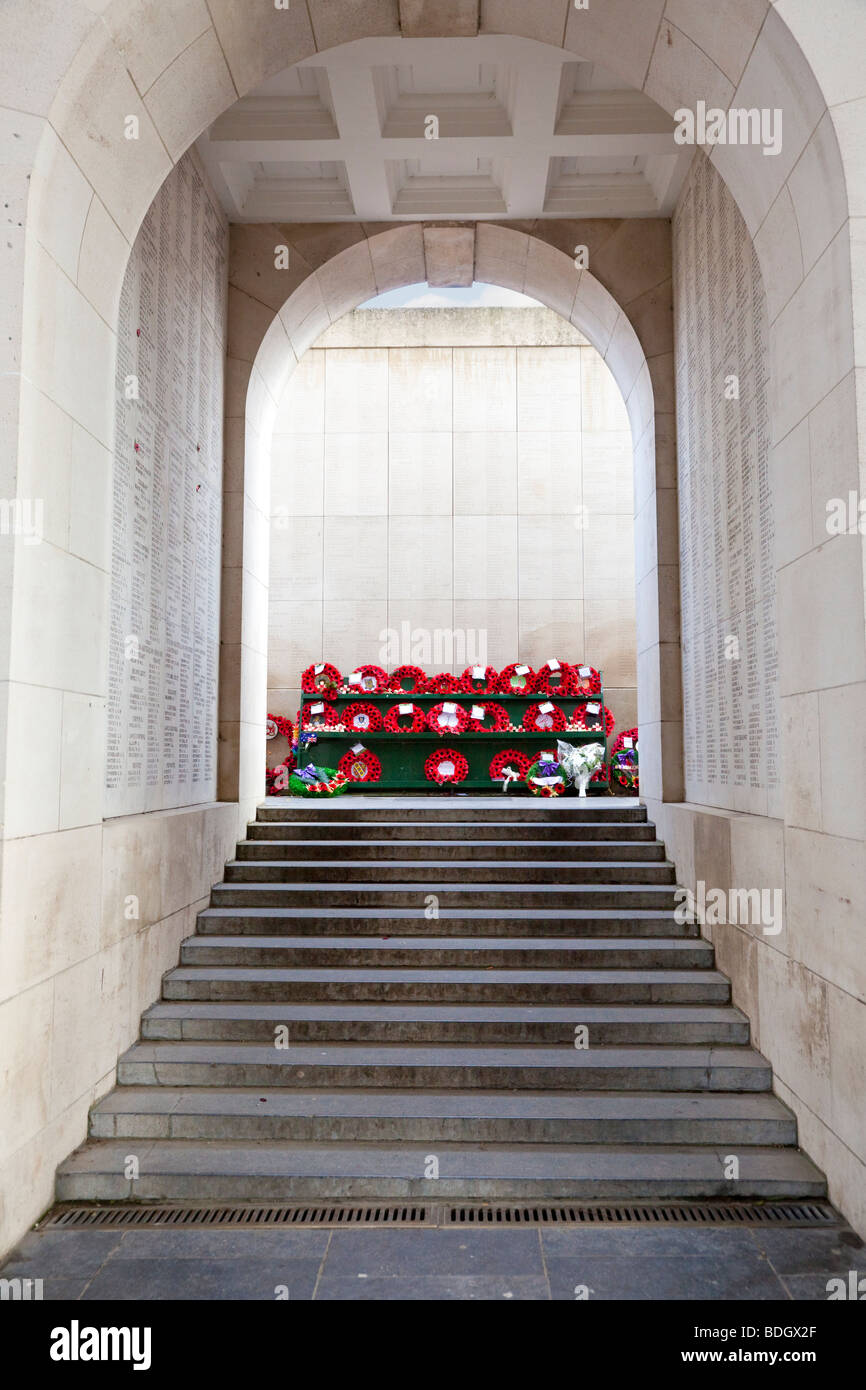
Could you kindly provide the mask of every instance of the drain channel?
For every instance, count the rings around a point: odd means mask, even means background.
[[[318,1204],[202,1206],[172,1206],[132,1204],[57,1206],[38,1224],[38,1229],[78,1228],[249,1227],[424,1227],[633,1226],[717,1226],[802,1227],[839,1225],[840,1218],[829,1203],[817,1201],[752,1203],[725,1202],[597,1204],[536,1204],[518,1203]]]

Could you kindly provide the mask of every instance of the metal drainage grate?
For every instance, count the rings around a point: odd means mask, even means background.
[[[839,1225],[839,1216],[827,1202],[815,1202],[632,1204],[420,1204],[192,1206],[178,1207],[141,1205],[57,1206],[37,1226],[41,1229],[73,1228],[258,1227],[414,1227],[623,1226],[719,1226],[806,1227]]]

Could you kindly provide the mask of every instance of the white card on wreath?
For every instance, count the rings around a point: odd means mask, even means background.
[[[351,752],[356,755],[361,753],[365,751],[364,744],[358,743],[352,747]]]
[[[474,719],[481,721],[485,719],[487,712],[481,705],[472,705],[471,716]]]
[[[578,673],[581,678],[587,678],[591,676],[592,672],[591,668],[586,666],[582,666],[578,668]]]
[[[322,673],[325,668],[325,664],[317,664],[314,668],[314,673],[317,675]]]
[[[447,714],[457,714],[457,705],[452,702],[445,702],[443,705],[443,711]]]
[[[632,738],[628,737],[623,737],[623,747],[625,748],[632,749],[634,746],[634,742]]]
[[[561,670],[560,663],[555,659],[551,659],[546,663],[549,669],[553,672]]]
[[[525,665],[519,665],[515,667],[515,674],[523,676],[527,674],[530,668]]]
[[[348,685],[356,685],[360,686],[362,678],[361,673],[356,671],[348,677]]]
[[[480,666],[474,666],[472,669],[472,679],[477,680],[485,680],[486,671],[484,667]]]
[[[317,714],[324,713],[325,708],[324,703],[320,702],[311,706],[309,711],[313,714]]]
[[[401,703],[398,708],[399,715],[412,715],[414,712],[414,707],[412,703]]]
[[[587,703],[585,707],[587,713],[594,714],[600,713],[600,705],[597,703]]]
[[[539,712],[543,714],[549,714],[553,712],[555,708],[554,704],[551,702],[546,702],[539,706]]]

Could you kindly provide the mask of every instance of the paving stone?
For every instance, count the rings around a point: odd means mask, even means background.
[[[576,1258],[548,1258],[546,1262],[553,1299],[576,1301],[575,1288],[586,1286],[589,1300],[723,1300],[727,1301],[776,1300],[785,1298],[785,1289],[767,1262],[759,1260],[756,1253],[754,1259],[730,1258],[722,1264],[716,1258],[682,1256],[610,1257],[592,1255]]]
[[[84,1301],[223,1300],[276,1301],[276,1288],[287,1286],[290,1300],[311,1300],[319,1270],[320,1261],[291,1258],[250,1258],[238,1259],[151,1258],[130,1260],[113,1258],[94,1278],[83,1295]]]
[[[548,1281],[540,1276],[467,1276],[423,1277],[402,1275],[398,1278],[380,1278],[322,1277],[315,1292],[316,1301],[546,1301],[550,1298]]]

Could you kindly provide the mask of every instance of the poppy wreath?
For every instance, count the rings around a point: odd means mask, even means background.
[[[336,769],[310,766],[300,772],[292,772],[289,781],[290,794],[308,797],[327,797],[343,793],[348,783],[348,778]]]
[[[620,752],[634,752],[635,756],[637,755],[638,734],[638,728],[635,727],[624,731],[618,735],[611,748],[611,754],[615,755]],[[625,739],[632,739],[632,744],[631,748],[625,750],[624,743]]]
[[[527,695],[531,692],[535,678],[535,673],[531,667],[527,667],[526,674],[520,678],[516,674],[516,667],[525,663],[515,662],[505,667],[500,673],[497,687],[499,693],[518,695],[522,694]],[[514,684],[515,681],[524,683],[520,684]]]
[[[427,731],[427,719],[426,712],[417,705],[411,704],[411,716],[407,714],[401,714],[399,704],[395,704],[389,708],[384,717],[384,730],[389,733],[422,733]],[[402,724],[400,720],[411,718],[411,725]]]
[[[529,732],[536,732],[565,731],[567,723],[564,713],[559,707],[554,705],[553,709],[543,715],[540,703],[534,703],[525,710],[522,723],[525,730]]]
[[[302,730],[306,730],[318,728],[332,728],[342,721],[332,705],[326,704],[324,710],[316,714],[312,713],[313,705],[307,703],[300,712],[300,726]]]
[[[639,789],[639,768],[633,750],[626,749],[612,756],[610,766],[611,777],[621,786],[625,789],[637,793]]]
[[[609,783],[610,777],[609,763],[603,763],[590,778],[590,783]]]
[[[526,774],[525,781],[533,795],[545,797],[557,797],[564,794],[567,783],[567,778],[559,763],[555,761],[538,760],[531,765]],[[545,785],[536,785],[535,778],[552,779]]]
[[[345,707],[339,716],[339,720],[347,730],[364,733],[381,731],[383,726],[382,715],[376,706],[365,702],[353,702]]]
[[[367,694],[380,693],[385,693],[389,691],[390,678],[383,669],[375,665],[367,664],[354,668],[350,675],[360,677],[360,684],[350,685],[348,675],[345,682],[346,689],[351,692],[360,690]]]
[[[425,761],[424,769],[426,779],[439,785],[460,783],[466,779],[469,770],[466,758],[454,749],[445,747],[435,750]]]
[[[470,666],[462,673],[461,684],[464,691],[469,694],[476,693],[485,693],[492,694],[497,692],[499,679],[499,675],[494,668],[488,666],[484,670],[484,677],[480,680],[476,680],[473,675],[474,668]]]
[[[601,690],[601,677],[599,671],[584,663],[575,663],[572,667],[576,679],[575,694],[599,694]],[[589,672],[586,676],[581,675],[581,671]]]
[[[454,702],[441,702],[431,707],[427,716],[427,725],[431,732],[447,736],[456,736],[466,732],[470,722],[469,717],[465,709],[455,704],[450,712],[445,710],[445,704]]]
[[[600,722],[603,714],[605,727],[605,736],[609,737],[615,725],[615,719],[610,710],[605,706],[601,706],[599,713],[595,715],[587,713],[585,705],[581,705],[575,708],[573,719],[573,727],[583,731],[602,731]]]
[[[382,767],[381,762],[375,754],[364,748],[358,752],[348,751],[340,760],[338,766],[338,772],[354,783],[363,782],[380,782],[382,774]]]
[[[291,720],[282,716],[267,714],[266,736],[269,740],[280,735],[291,740],[293,733],[293,725]]]
[[[525,754],[515,749],[506,749],[495,754],[490,764],[489,771],[492,781],[502,781],[506,769],[510,768],[517,772],[520,780],[524,780],[531,765],[531,759]]]
[[[402,665],[395,669],[390,678],[390,690],[397,692],[404,691],[408,693],[421,693],[426,685],[427,679],[426,674],[420,667],[412,665]],[[404,685],[404,681],[411,681],[410,685]]]
[[[533,692],[544,694],[550,697],[557,696],[568,696],[578,693],[577,677],[573,667],[566,663],[559,663],[558,669],[552,669],[549,663],[545,663],[535,674],[533,685]]]
[[[464,693],[462,679],[448,673],[443,673],[425,681],[422,693],[433,694],[459,694]]]
[[[470,709],[469,716],[469,729],[474,732],[502,732],[510,730],[511,726],[509,715],[503,705],[493,701],[480,701],[480,707],[487,711],[487,718],[483,720],[472,717]]]
[[[338,690],[344,678],[336,667],[329,663],[323,663],[318,671],[316,665],[311,665],[302,673],[301,684],[304,693],[318,695],[327,700],[336,700]]]
[[[290,754],[282,764],[266,769],[266,795],[288,795],[290,775],[295,766],[295,758]]]

